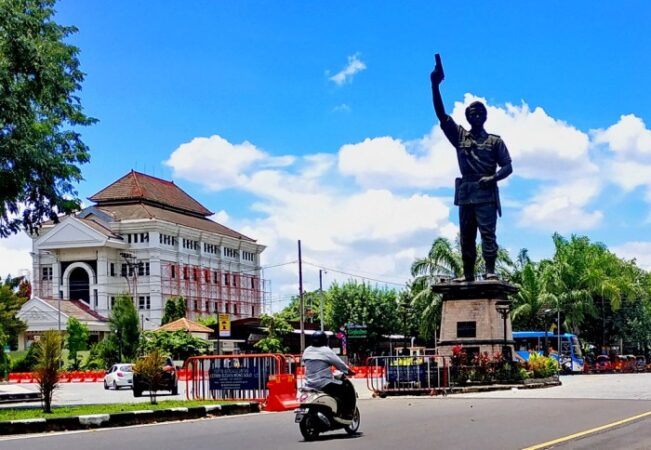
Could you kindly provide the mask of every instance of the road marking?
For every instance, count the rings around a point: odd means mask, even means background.
[[[539,450],[561,443],[576,439],[615,427],[638,420],[645,417],[651,416],[651,411],[649,411],[644,413],[624,419],[601,426],[566,436],[529,447],[522,449],[525,450]]]

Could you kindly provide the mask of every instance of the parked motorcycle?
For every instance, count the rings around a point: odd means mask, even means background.
[[[343,419],[339,413],[337,401],[335,398],[321,391],[305,388],[301,388],[300,407],[295,410],[295,422],[299,424],[300,431],[306,441],[316,440],[320,433],[343,428],[348,434],[353,435],[357,433],[360,425],[360,415],[359,410],[356,406],[352,420]],[[345,383],[351,383],[342,372],[335,373],[335,377]]]

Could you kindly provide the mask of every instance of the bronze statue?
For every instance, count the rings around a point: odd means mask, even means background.
[[[444,73],[440,55],[436,53],[434,70],[430,76],[434,108],[444,134],[456,150],[461,177],[455,180],[455,205],[459,206],[460,238],[464,275],[453,280],[459,282],[475,280],[476,244],[477,228],[481,234],[482,250],[486,271],[484,278],[488,280],[494,280],[498,278],[494,268],[497,254],[496,230],[497,214],[501,215],[501,209],[497,182],[512,174],[511,158],[503,141],[499,136],[487,133],[484,129],[487,113],[485,105],[478,101],[471,103],[464,112],[471,127],[470,132],[455,123],[451,117],[446,114],[439,87],[444,78]]]

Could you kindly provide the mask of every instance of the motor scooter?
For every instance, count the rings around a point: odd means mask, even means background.
[[[300,390],[300,407],[295,410],[295,422],[299,424],[300,431],[306,441],[316,440],[320,433],[344,428],[349,435],[355,435],[359,429],[360,423],[360,415],[359,410],[356,405],[352,420],[346,420],[341,417],[337,401],[335,398],[321,391],[303,387]],[[342,372],[335,372],[335,377],[345,383],[351,383]]]

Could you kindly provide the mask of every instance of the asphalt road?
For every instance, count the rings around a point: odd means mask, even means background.
[[[362,417],[361,434],[350,438],[343,431],[325,434],[322,440],[307,443],[303,441],[291,412],[283,413],[268,413],[116,429],[107,429],[85,432],[44,435],[0,440],[0,449],[28,448],[32,450],[49,450],[53,448],[107,450],[119,448],[134,448],[144,450],[183,448],[195,450],[234,449],[330,449],[415,449],[520,449],[646,412],[651,411],[651,401],[642,400],[486,399],[446,398],[396,398],[365,400],[359,402]],[[629,448],[621,445],[612,445],[624,436],[640,448],[651,448],[651,416],[622,428],[591,437],[592,441],[577,441],[560,448]]]
[[[415,449],[522,449],[586,431],[651,411],[651,373],[563,377],[563,386],[545,389],[503,391],[432,398],[428,397],[369,399],[361,383],[357,387],[362,397],[359,403],[362,417],[361,434],[350,438],[342,431],[326,434],[317,442],[304,443],[291,413],[269,413],[136,427],[0,439],[0,449],[40,449],[65,448],[69,450],[89,448],[96,450],[123,448],[149,449],[186,448],[191,450],[212,449],[302,449],[337,448],[410,450]],[[651,414],[636,420],[565,442],[556,442],[553,448],[568,449],[651,449]],[[100,384],[65,385],[57,396],[60,403],[102,403],[132,401],[132,391],[105,391]],[[163,398],[185,398],[181,395]]]

